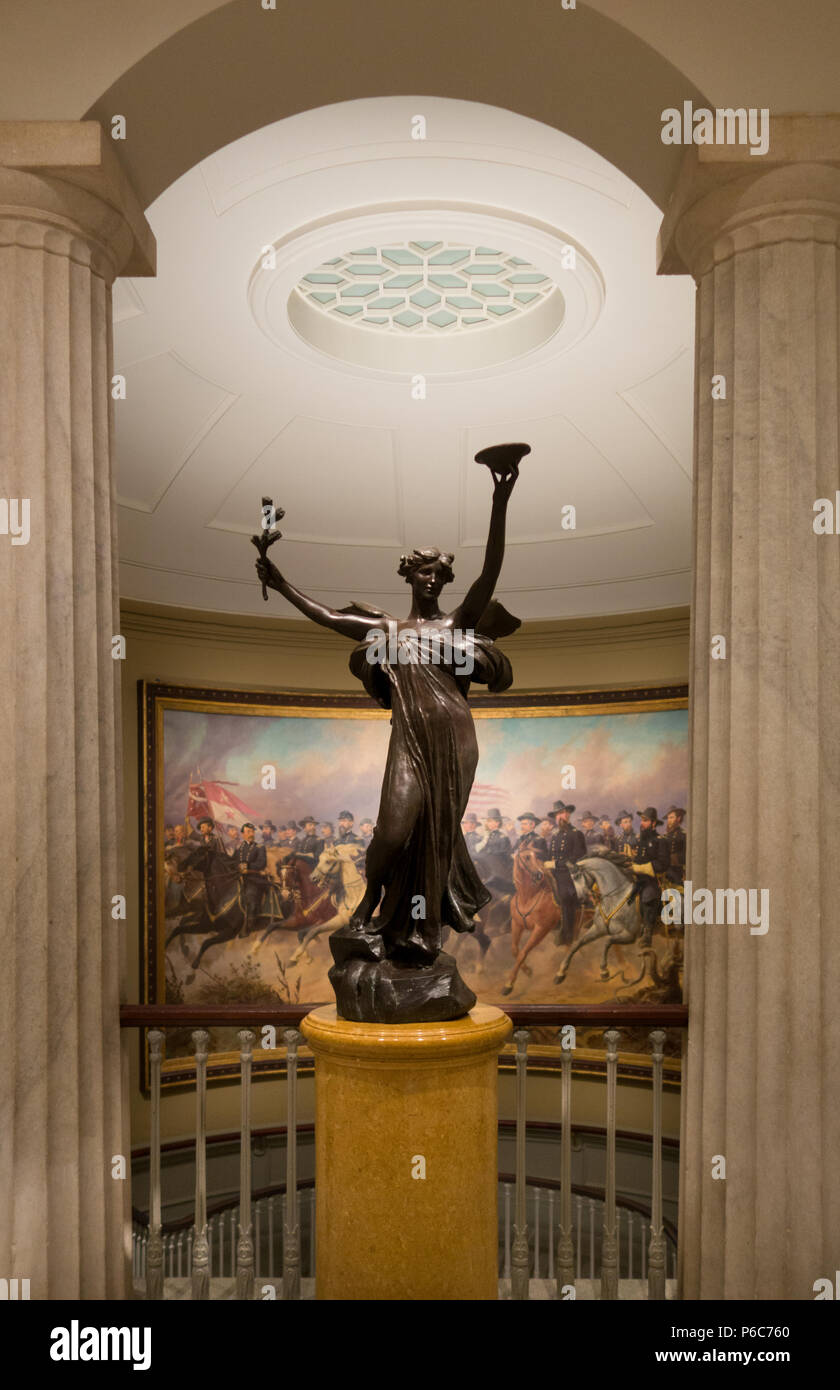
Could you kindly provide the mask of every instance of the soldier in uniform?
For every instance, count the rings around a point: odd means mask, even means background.
[[[640,831],[632,862],[633,872],[639,877],[632,896],[638,896],[643,924],[641,939],[642,946],[649,946],[661,912],[661,896],[657,874],[666,872],[669,862],[669,852],[665,841],[657,832],[656,827],[662,823],[655,807],[648,807],[637,812],[640,818]]]
[[[242,839],[234,856],[238,865],[242,888],[242,900],[245,914],[240,936],[247,936],[255,926],[266,884],[264,874],[267,864],[266,847],[255,843],[255,826],[249,822],[242,825]]]
[[[603,839],[603,843],[606,848],[612,851],[616,850],[616,835],[609,816],[603,813],[599,820],[599,826]]]
[[[512,870],[512,849],[509,838],[501,831],[502,817],[499,808],[488,808],[485,819],[485,833],[476,844],[475,861],[479,874],[486,886],[494,892],[513,893]]]
[[[666,814],[666,829],[663,837],[669,849],[669,865],[664,874],[669,882],[679,885],[684,884],[686,861],[686,835],[681,826],[686,813],[686,809],[671,805]]]
[[[207,817],[202,817],[198,822],[198,831],[201,845],[215,850],[219,853],[227,854],[227,850],[220,836],[216,831],[214,819]]]
[[[317,835],[317,822],[312,814],[307,814],[301,817],[303,832],[299,844],[299,852],[317,861],[321,851],[321,843]]]
[[[633,829],[633,814],[623,809],[616,819],[616,824],[619,828],[615,846],[618,852],[623,853],[631,857],[634,853],[638,842],[638,838]]]
[[[262,823],[261,828],[262,843],[268,848],[275,846],[274,834],[277,828],[272,821],[267,819]]]
[[[562,911],[561,944],[568,945],[573,941],[575,924],[579,902],[573,881],[566,865],[568,861],[575,863],[586,855],[586,842],[583,832],[571,825],[570,818],[576,807],[567,805],[561,801],[555,801],[553,811],[547,813],[547,818],[554,819],[556,827],[549,846],[549,857],[546,867],[553,869],[554,873],[556,900]]]
[[[301,838],[299,832],[300,828],[295,820],[290,820],[287,824],[287,835],[286,844],[289,849],[296,850],[299,848]]]
[[[354,825],[354,814],[346,810],[339,812],[338,823],[338,829],[337,844],[364,844],[360,836],[355,832]]]
[[[548,858],[548,847],[543,837],[536,832],[537,818],[534,813],[529,811],[517,817],[521,828],[521,833],[514,847],[514,853],[524,848],[531,848],[543,859]]]
[[[319,854],[325,849],[330,848],[335,844],[335,836],[333,823],[329,822],[323,822],[320,827]]]
[[[602,847],[604,843],[603,836],[600,830],[596,825],[597,817],[590,811],[586,811],[581,818],[581,829],[584,836],[587,852]]]
[[[238,851],[240,840],[240,831],[233,825],[227,826],[226,839],[226,845],[227,853],[235,858]]]
[[[367,818],[363,818],[360,823],[359,832],[363,843],[365,847],[369,846],[372,840],[374,828],[374,822]]]
[[[462,823],[462,830],[469,854],[474,859],[477,852],[477,847],[482,838],[482,836],[478,830],[478,821],[474,814],[468,812],[464,817]]]

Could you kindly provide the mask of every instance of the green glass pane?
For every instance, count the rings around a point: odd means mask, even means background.
[[[428,289],[424,289],[411,296],[411,303],[423,308],[427,308],[440,302],[441,296]]]
[[[370,324],[381,325],[387,324],[389,321],[385,316],[367,316],[362,319],[362,322]]]
[[[331,312],[338,313],[348,316],[353,316],[362,312],[362,305],[350,305],[342,304],[335,307]]]
[[[406,273],[395,276],[385,282],[383,287],[387,289],[410,288],[422,282],[422,275]]]
[[[317,301],[317,302],[325,304],[334,301],[336,297],[335,292],[325,291],[312,291],[309,297]]]
[[[409,328],[413,327],[422,321],[422,316],[410,310],[407,310],[394,317],[394,321],[404,327]]]
[[[411,241],[411,245],[423,251],[427,252],[440,244],[440,241],[415,241]]]
[[[381,276],[389,273],[388,267],[377,264],[360,264],[356,265],[348,265],[347,272],[355,276]]]
[[[312,284],[332,284],[336,285],[344,283],[344,277],[334,272],[314,272],[307,274],[304,278],[305,282]]]
[[[512,266],[522,266],[530,264],[529,262],[521,258],[512,257],[508,259],[508,264]]]
[[[505,305],[500,305],[492,304],[488,306],[488,312],[501,316],[515,311],[513,306],[509,304]]]
[[[433,324],[437,327],[444,328],[456,322],[456,316],[443,308],[428,316],[428,322]]]
[[[545,283],[549,277],[536,272],[530,273],[519,273],[508,277],[508,283],[513,284],[530,284]]]
[[[379,292],[379,286],[374,284],[354,286],[341,292],[342,299],[353,298],[367,298],[371,295]]]
[[[383,249],[382,253],[382,258],[396,265],[422,265],[421,257],[411,251],[403,249]]]
[[[390,310],[398,307],[406,302],[403,295],[390,297],[382,297],[374,301],[371,301],[368,307],[373,309]]]
[[[472,291],[484,298],[502,298],[507,299],[509,296],[509,291],[504,286],[492,284],[486,285],[472,284]]]
[[[467,296],[446,296],[446,304],[462,310],[467,309],[479,309],[482,307],[479,301],[472,299]]]
[[[485,316],[465,316],[462,320],[462,324],[469,325],[488,322]]]
[[[522,291],[515,293],[514,298],[518,303],[526,304],[540,297],[539,292],[535,291]]]
[[[375,246],[363,248],[354,250],[348,253],[349,255],[376,257],[377,253]]]
[[[440,288],[468,288],[467,282],[460,276],[452,274],[429,274],[429,283]]]
[[[499,250],[485,247],[477,247],[475,250],[475,254],[480,255],[496,256],[502,254]]]
[[[325,265],[335,266],[339,266],[342,262],[342,257],[337,257],[332,259],[331,259],[324,262]]]
[[[443,251],[430,258],[429,264],[434,266],[439,265],[454,265],[468,258],[469,254],[469,250],[456,248]]]
[[[506,268],[499,264],[496,265],[492,264],[483,265],[473,264],[464,268],[464,273],[471,275],[484,275],[501,273]]]

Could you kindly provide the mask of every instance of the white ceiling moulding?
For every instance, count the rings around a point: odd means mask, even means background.
[[[438,205],[426,199],[422,203],[383,205],[342,213],[326,223],[323,218],[266,243],[250,277],[248,296],[251,311],[262,332],[276,345],[298,356],[324,355],[351,370],[391,376],[457,374],[465,379],[504,367],[542,363],[575,347],[596,325],[604,303],[604,278],[591,253],[562,231],[511,210],[478,206]],[[423,307],[410,303],[414,286],[405,286],[409,323],[414,312],[417,332],[393,331],[393,325],[370,325],[325,309],[306,294],[306,277],[334,261],[346,268],[356,258],[354,248],[381,250],[426,242],[433,246],[500,249],[504,256],[493,258],[499,269],[481,279],[507,286],[521,261],[527,272],[537,268],[551,286],[528,310],[493,316],[480,310],[471,315],[455,305],[454,321],[440,328],[431,322]],[[440,287],[444,318],[448,297],[471,297],[456,284]],[[386,265],[380,279],[384,290],[400,277],[398,265]],[[344,285],[353,275],[337,272]],[[430,257],[422,257],[427,279]],[[382,267],[385,253],[372,264]],[[461,279],[455,267],[450,278]]]

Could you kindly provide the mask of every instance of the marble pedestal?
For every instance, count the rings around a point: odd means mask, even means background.
[[[505,1014],[493,1006],[477,1005],[466,1017],[446,1023],[388,1025],[356,1023],[339,1019],[333,1006],[320,1007],[305,1018],[300,1027],[316,1058],[317,1298],[324,1300],[494,1300],[498,1298],[497,1138],[497,1056],[513,1027]]]

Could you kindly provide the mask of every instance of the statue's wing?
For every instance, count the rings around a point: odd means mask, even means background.
[[[521,626],[521,620],[509,613],[502,604],[492,599],[485,609],[476,625],[476,632],[494,641],[507,636],[511,634]]]

